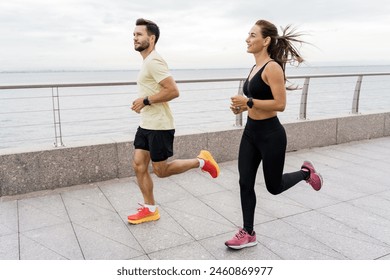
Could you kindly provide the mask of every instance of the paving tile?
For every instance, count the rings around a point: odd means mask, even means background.
[[[153,260],[211,260],[216,259],[198,242],[193,242],[175,247],[149,254],[149,257]]]
[[[237,227],[242,227],[243,221],[240,197],[238,193],[234,193],[230,191],[222,191],[217,193],[207,195],[199,197],[199,199]],[[275,217],[264,211],[261,207],[257,207],[255,211],[255,223],[257,224],[269,221],[276,219]]]
[[[21,248],[22,252],[21,253],[21,260],[67,260],[67,257],[63,256],[62,254],[58,253],[42,244],[23,235],[20,238]],[[83,259],[79,257],[78,259]]]
[[[381,184],[378,184],[374,182],[364,174],[367,174],[365,170],[353,168],[347,169],[345,168],[340,171],[336,169],[331,170],[327,170],[323,173],[324,179],[324,187],[321,191],[330,196],[336,197],[340,194],[340,198],[345,198],[345,200],[356,198],[369,194],[373,194],[387,190],[389,188]]]
[[[198,199],[194,198],[190,199],[164,204],[164,209],[188,232],[197,240],[212,236],[232,230],[234,227],[230,222],[210,207]]]
[[[285,163],[285,169],[288,167],[289,169],[290,170],[284,170],[285,173],[286,171],[291,172],[296,171],[300,169],[304,160],[311,159],[311,150],[300,150],[302,151],[298,151],[290,152],[286,154]]]
[[[149,256],[145,254],[146,255],[142,255],[134,258],[128,259],[131,260],[150,260]]]
[[[119,212],[120,211],[133,211],[138,208],[138,202],[143,202],[142,194],[138,186],[135,181],[135,178],[127,178],[125,179],[108,181],[108,182],[99,183],[99,187],[115,210]]]
[[[128,235],[128,241],[120,242],[115,234],[119,231],[115,229],[109,234],[99,232],[102,230],[95,229],[91,229],[78,225],[74,225],[75,231],[82,250],[84,255],[85,259],[92,260],[116,260],[129,259],[143,255],[144,253],[140,247],[136,242],[133,242],[134,238],[126,228]],[[107,224],[107,229],[110,230],[112,225],[113,224]],[[136,246],[138,250],[134,249]]]
[[[383,147],[388,148],[390,148],[390,144],[389,137],[384,137],[382,138],[372,139],[365,141],[363,141],[364,143],[370,146],[372,144]]]
[[[279,195],[275,196],[265,191],[262,193],[257,195],[257,201],[256,208],[262,209],[266,213],[274,217],[279,218],[285,217],[296,214],[305,212],[311,209],[283,195]],[[294,190],[289,190],[292,191]]]
[[[19,258],[19,247],[18,234],[8,234],[10,235],[6,235],[0,236],[0,260],[18,260]]]
[[[18,222],[17,205],[17,201],[10,201],[6,202],[0,202],[0,237],[3,236],[18,232]]]
[[[348,260],[390,260],[390,186],[386,176],[390,167],[390,142],[388,137],[383,138],[291,152],[286,155],[285,172],[296,171],[305,159],[311,159],[324,178],[325,184],[320,192],[315,192],[304,182],[278,196],[269,195],[264,184],[262,165],[259,166],[255,187],[257,198],[255,218],[255,227],[259,244],[254,247],[236,251],[227,248],[223,243],[235,234],[242,221],[237,161],[220,163],[221,173],[219,178],[213,179],[207,174],[195,169],[182,174],[161,179],[153,175],[155,196],[162,218],[158,221],[136,225],[127,224],[127,216],[135,211],[143,199],[135,177],[119,179],[6,198],[0,200],[0,259],[52,260],[79,259],[135,260],[164,259],[209,260],[213,259],[296,260]]]
[[[387,157],[388,162],[382,161],[379,165],[377,160],[366,160],[365,163],[366,165],[379,171],[382,172],[385,178],[388,173],[388,172],[390,169],[390,155],[387,155],[388,159]],[[386,182],[385,180],[385,186],[387,186],[390,190],[390,182]]]
[[[363,209],[354,205],[353,202],[339,204],[318,210],[322,213],[335,220],[361,232],[377,240],[385,243],[390,247],[390,219],[374,213],[375,211],[383,213],[384,204],[380,204],[380,208],[372,208],[372,201],[365,200],[363,198],[354,203],[361,204],[367,202]],[[385,205],[389,205],[388,200]],[[378,199],[374,200],[378,203]],[[371,205],[368,208],[367,204]]]
[[[80,224],[85,221],[97,219],[101,216],[108,215],[116,212],[115,210],[107,199],[105,195],[101,192],[99,188],[90,189],[73,191],[62,194],[63,200],[70,218],[74,222]]]
[[[319,213],[323,210],[312,211],[282,219],[291,226],[296,228],[327,246],[343,256],[343,258],[356,260],[363,259],[374,259],[387,253],[389,249],[387,244],[384,243],[363,233],[355,228],[338,221],[332,217]],[[342,215],[342,210],[337,214]]]
[[[222,163],[220,165],[221,173],[223,170],[227,170],[229,171],[233,174],[236,174],[236,176],[231,178],[237,178],[237,183],[238,181],[238,161],[236,160],[232,160],[234,161],[230,161]],[[233,175],[228,175],[231,176],[235,176]]]
[[[257,240],[270,250],[279,256],[283,259],[292,260],[315,260],[338,259],[346,259],[343,255],[335,251],[330,247],[322,243],[311,236],[285,222],[282,220],[276,220],[258,225],[254,228],[257,234]]]
[[[284,196],[308,208],[312,209],[316,209],[336,204],[342,201],[337,197],[328,195],[328,193],[323,190],[318,191],[314,191],[311,186],[304,182],[300,182],[300,183],[283,193],[283,197]],[[326,188],[324,184],[324,189]]]
[[[369,213],[377,215],[384,219],[389,220],[390,222],[390,191],[387,191],[389,192],[374,194],[376,195],[366,196],[358,199],[352,200],[350,202],[353,206],[357,207]]]
[[[86,251],[90,250],[105,253],[104,250],[105,247],[104,240],[113,243],[118,243],[118,247],[121,245],[128,247],[126,251],[135,251],[130,256],[125,258],[130,258],[141,253],[144,253],[141,247],[129,230],[124,222],[117,213],[112,213],[100,217],[82,221],[82,223],[73,223],[75,230],[77,236],[81,247],[87,256]],[[90,240],[99,239],[102,241],[101,242],[91,243]],[[78,234],[82,234],[82,237]]]
[[[340,147],[336,145],[320,152],[323,155],[344,161],[346,164],[351,165],[359,165],[363,162],[370,160],[368,159],[366,154],[363,154],[359,152],[361,149],[355,147],[351,149],[348,148],[344,146],[345,147]]]
[[[390,260],[390,252],[389,254],[382,256],[376,259],[379,260]]]
[[[239,190],[239,176],[237,171],[238,167],[236,161],[232,162],[229,162],[220,164],[220,174],[218,178],[212,181],[216,183],[221,187],[226,190]]]
[[[219,179],[210,180],[211,178],[209,174],[204,173],[199,170],[191,170],[181,174],[172,176],[170,179],[179,185],[190,193],[194,196],[198,196],[217,192],[221,190],[221,186],[215,181]]]
[[[93,187],[95,188],[89,188],[77,190],[73,190],[62,194],[63,198],[79,200],[81,203],[86,204],[93,206],[97,206],[101,208],[104,208],[108,210],[112,210],[112,206],[111,205],[108,201],[105,196],[98,187]]]
[[[160,204],[172,202],[185,199],[192,197],[192,194],[187,190],[177,183],[176,181],[169,178],[160,179],[155,176],[151,176],[154,182],[154,190],[155,200]]]
[[[386,191],[379,194],[378,195],[384,199],[389,200],[390,200],[390,190],[388,191]]]
[[[24,232],[20,236],[20,258],[27,260],[43,260],[66,259],[75,260],[84,258],[81,251],[72,227],[70,223],[55,225]]]
[[[385,143],[382,139],[383,142],[378,141],[378,139],[373,139],[373,140],[369,142],[363,141],[359,142],[355,142],[354,145],[345,145],[341,147],[340,147],[336,150],[342,149],[347,152],[363,157],[367,159],[376,160],[384,160],[388,159],[390,154],[388,145],[387,147]],[[376,141],[377,145],[374,145]],[[389,142],[388,139],[387,142]]]
[[[147,254],[158,251],[188,243],[189,242],[194,241],[194,239],[176,220],[172,218],[170,214],[166,212],[162,206],[159,206],[159,210],[161,218],[157,221],[150,222],[137,225],[128,224],[127,226],[135,238],[142,248]],[[119,212],[120,216],[127,224],[127,218],[128,213]]]
[[[323,149],[321,153],[321,149],[316,150],[315,154],[312,150],[308,150],[300,151],[295,154],[296,157],[301,159],[301,166],[304,160],[308,160],[312,161],[315,166],[319,171],[321,173],[326,167],[330,167],[339,169],[349,165],[351,163],[342,159],[333,157],[328,155],[327,153],[327,149]]]
[[[19,212],[19,222],[20,232],[30,231],[34,229],[37,229],[55,225],[60,225],[65,223],[69,223],[69,218],[60,195],[51,195],[26,199],[20,200],[18,204]]]
[[[357,178],[362,179],[366,179],[371,182],[369,186],[375,187],[372,189],[379,191],[384,191],[389,189],[390,185],[389,181],[387,177],[388,173],[388,170],[381,170],[377,168],[376,169],[373,163],[372,165],[368,165],[360,166],[360,168],[356,168],[355,166],[348,166],[343,169],[343,172],[351,174],[356,176]]]
[[[126,225],[105,195],[99,188],[95,188],[84,191],[79,191],[63,194],[65,204],[74,225],[75,231],[80,243],[80,245],[87,259],[129,259],[144,254],[144,252],[139,244],[129,230]],[[112,201],[119,197],[117,192],[113,189],[109,190],[105,189]],[[123,194],[123,184],[114,189]],[[115,204],[121,209],[121,204],[116,201]]]
[[[326,196],[335,201],[346,201],[357,198],[365,196],[373,190],[367,190],[367,185],[372,183],[368,181],[349,174],[342,174],[338,173],[333,169],[328,169],[321,173],[324,181],[323,186],[319,193]],[[382,190],[380,188],[378,191]]]

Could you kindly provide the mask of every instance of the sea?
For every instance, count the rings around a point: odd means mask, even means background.
[[[55,146],[69,146],[82,144],[132,140],[139,123],[139,115],[130,110],[130,105],[137,96],[137,86],[91,86],[91,87],[4,89],[0,89],[0,150],[31,147],[48,148]],[[170,102],[175,120],[177,134],[216,130],[236,126],[236,117],[229,110],[231,96],[236,95],[239,91],[239,82],[202,82],[190,83],[189,80],[217,79],[244,79],[248,76],[250,68],[233,68],[231,69],[174,69],[170,71],[178,83],[180,97]],[[362,66],[313,66],[287,67],[286,74],[291,89],[287,94],[287,109],[278,115],[282,122],[298,121],[304,79],[295,77],[305,75],[346,74],[389,73],[389,75],[364,77],[362,82],[359,106],[359,112],[364,113],[390,111],[390,65],[366,65]],[[68,71],[36,71],[0,72],[0,86],[29,85],[51,85],[62,84],[135,82],[138,74],[138,70],[96,70]],[[351,114],[353,98],[357,77],[345,77],[341,78],[310,78],[307,108],[307,119],[313,119],[347,115]],[[246,117],[244,113],[243,120],[244,125]],[[53,99],[53,94],[60,96]]]

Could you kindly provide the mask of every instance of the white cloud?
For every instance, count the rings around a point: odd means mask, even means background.
[[[305,39],[311,42],[316,47],[306,46],[301,50],[309,62],[316,63],[336,62],[367,63],[373,61],[390,62],[386,52],[389,47],[390,27],[390,4],[384,0],[373,0],[365,2],[358,2],[350,0],[328,1],[313,0],[301,1],[286,0],[274,1],[269,0],[263,1],[203,0],[191,1],[169,0],[162,1],[158,0],[141,1],[115,0],[110,1],[96,0],[3,0],[0,4],[0,34],[2,41],[0,48],[0,71],[54,69],[121,69],[138,68],[141,61],[139,54],[133,50],[132,35],[135,21],[139,16],[157,21],[161,29],[161,38],[157,46],[172,68],[231,67],[245,67],[253,62],[251,56],[246,53],[245,39],[248,31],[257,19],[264,18],[274,22],[278,27],[291,23],[297,25],[299,29],[311,33]]]

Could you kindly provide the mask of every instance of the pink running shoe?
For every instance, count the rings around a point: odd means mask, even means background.
[[[301,169],[305,171],[309,171],[310,175],[306,182],[309,183],[314,190],[319,191],[321,188],[323,184],[323,179],[321,175],[322,174],[317,173],[311,161],[304,161],[304,162],[302,165]]]
[[[255,232],[253,232],[253,235],[248,234],[244,229],[240,228],[239,232],[231,239],[225,242],[225,245],[230,248],[235,249],[240,249],[257,245],[256,236]]]

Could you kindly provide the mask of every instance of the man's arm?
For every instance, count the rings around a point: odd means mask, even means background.
[[[149,97],[149,101],[152,105],[154,103],[158,103],[167,102],[172,100],[175,98],[179,97],[179,91],[177,87],[176,83],[172,77],[173,76],[170,76],[159,82],[161,88],[160,92],[154,95]]]
[[[170,76],[160,81],[161,90],[157,94],[148,97],[149,101],[150,104],[166,102],[168,102],[175,98],[179,97],[179,91],[175,82],[172,76]],[[131,109],[138,113],[140,113],[141,109],[145,107],[144,102],[144,98],[137,98],[133,103],[133,105]]]

